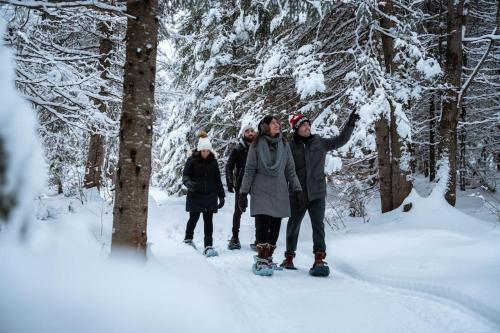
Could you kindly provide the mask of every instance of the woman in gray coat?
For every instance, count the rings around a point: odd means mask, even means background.
[[[247,194],[251,193],[250,215],[255,218],[257,251],[256,263],[252,266],[254,273],[258,275],[273,275],[273,268],[277,270],[277,265],[271,261],[278,237],[282,218],[291,216],[288,188],[294,192],[297,199],[302,199],[301,186],[295,171],[294,162],[289,145],[282,135],[280,124],[275,116],[265,116],[258,125],[259,134],[249,149],[245,170],[240,190],[239,207],[244,212],[248,205]]]

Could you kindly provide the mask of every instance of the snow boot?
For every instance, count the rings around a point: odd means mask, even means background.
[[[269,265],[268,256],[269,258],[270,245],[266,243],[264,244],[257,244],[256,249],[257,247],[257,257],[255,258],[255,262],[252,266],[252,270],[254,274],[262,276],[273,276],[273,268]]]
[[[239,240],[238,238],[233,236],[229,241],[228,248],[230,250],[241,249],[241,245]]]
[[[204,251],[203,254],[207,257],[213,257],[218,256],[218,252],[211,246],[206,246]]]
[[[184,239],[183,242],[184,243],[192,247],[196,250],[197,250],[197,248],[192,239]]]
[[[278,263],[273,262],[273,255],[275,248],[276,250],[276,245],[270,245],[270,248],[268,256],[268,260],[269,264],[273,270],[282,270],[284,269],[277,264]]]
[[[329,268],[326,262],[322,260],[325,259],[327,253],[323,252],[316,252],[315,255],[315,260],[313,265],[309,272],[310,275],[320,277],[326,277],[328,276],[330,272]]]
[[[298,269],[294,266],[293,259],[295,257],[295,253],[293,252],[285,252],[285,258],[280,266],[286,269],[292,270],[296,270]]]

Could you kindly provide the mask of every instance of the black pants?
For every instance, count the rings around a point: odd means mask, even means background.
[[[234,238],[238,239],[239,237],[240,224],[242,212],[241,211],[238,204],[239,198],[240,196],[239,191],[235,191],[235,204],[233,216],[233,221],[232,232],[233,238]]]
[[[286,252],[295,252],[297,248],[297,245],[300,228],[301,223],[307,210],[309,214],[312,226],[313,236],[313,252],[325,252],[326,250],[324,225],[325,207],[325,198],[308,201],[303,209],[297,209],[298,206],[295,200],[292,196],[290,200],[292,212],[287,224],[286,243]]]
[[[263,243],[268,243],[275,246],[278,239],[281,223],[281,218],[276,218],[271,216],[265,215],[255,215],[256,235],[256,244]]]
[[[205,247],[213,245],[213,240],[212,236],[213,232],[213,212],[203,212],[204,228],[204,245]],[[190,216],[186,228],[185,239],[193,239],[194,232],[195,228],[200,216],[200,212],[190,212]]]

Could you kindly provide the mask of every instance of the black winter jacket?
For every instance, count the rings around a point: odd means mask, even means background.
[[[348,142],[355,126],[346,125],[338,136],[331,138],[323,138],[317,135],[311,135],[305,142],[298,137],[295,133],[292,139],[290,145],[295,164],[296,173],[298,177],[304,194],[306,194],[308,201],[326,197],[326,187],[324,171],[327,152],[339,148]],[[290,194],[294,193],[290,189]]]
[[[183,184],[188,188],[188,192],[186,202],[186,211],[191,212],[211,212],[216,213],[218,209],[218,198],[224,198],[225,194],[221,180],[221,176],[218,164],[216,158],[212,153],[205,159],[202,158],[200,152],[195,151],[192,156],[188,158],[183,171]]]
[[[242,181],[245,169],[245,166],[248,154],[249,144],[241,137],[240,139],[229,155],[229,158],[227,162],[225,171],[226,175],[226,182],[228,187],[233,186],[238,193],[241,186]]]

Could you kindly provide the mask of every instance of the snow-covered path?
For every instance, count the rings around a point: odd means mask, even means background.
[[[152,188],[148,224],[149,251],[147,264],[124,261],[108,260],[112,220],[111,206],[90,192],[85,203],[58,196],[48,196],[37,203],[40,219],[34,227],[30,241],[22,246],[0,242],[0,333],[27,332],[73,333],[118,332],[260,332],[500,332],[500,227],[495,223],[476,219],[453,208],[416,197],[411,213],[374,214],[369,224],[351,220],[345,230],[338,232],[327,229],[328,260],[332,275],[328,278],[313,278],[307,274],[313,259],[310,222],[307,216],[303,223],[296,260],[297,271],[277,271],[273,277],[257,277],[250,271],[254,253],[249,247],[254,235],[253,222],[248,213],[243,216],[240,238],[243,246],[242,250],[230,251],[225,248],[231,233],[233,195],[228,195],[226,206],[214,217],[214,244],[221,255],[212,259],[202,256],[203,224],[200,220],[195,232],[196,250],[182,243],[187,216],[184,197],[168,197],[162,192]],[[275,261],[282,261],[286,220],[283,220]]]
[[[386,277],[382,274],[373,275],[369,272],[359,272],[338,255],[330,255],[332,275],[326,279],[310,277],[307,273],[312,261],[309,219],[304,220],[296,263],[300,270],[294,271],[277,271],[271,278],[252,275],[250,268],[253,254],[248,245],[253,239],[253,223],[247,213],[243,218],[241,236],[243,246],[242,250],[228,251],[225,246],[230,235],[232,196],[229,196],[227,206],[214,218],[214,244],[220,253],[219,257],[206,259],[201,256],[201,249],[197,252],[181,243],[187,215],[184,211],[184,198],[159,199],[157,213],[159,223],[151,226],[152,252],[158,260],[167,263],[171,257],[181,255],[201,273],[206,270],[213,270],[230,295],[231,303],[243,317],[245,327],[249,327],[254,332],[307,332],[311,331],[366,332],[491,332],[499,331],[500,323],[498,308],[488,307],[479,300],[451,288],[406,278]],[[277,261],[281,260],[284,246],[285,219],[275,255]],[[198,248],[202,248],[203,225],[201,219],[194,235]],[[390,258],[382,256],[377,264],[382,270]],[[329,236],[329,250],[336,248],[336,240]],[[162,246],[171,241],[176,244],[175,248]],[[367,235],[359,235],[360,240]],[[362,243],[355,244],[347,244],[358,246]]]

